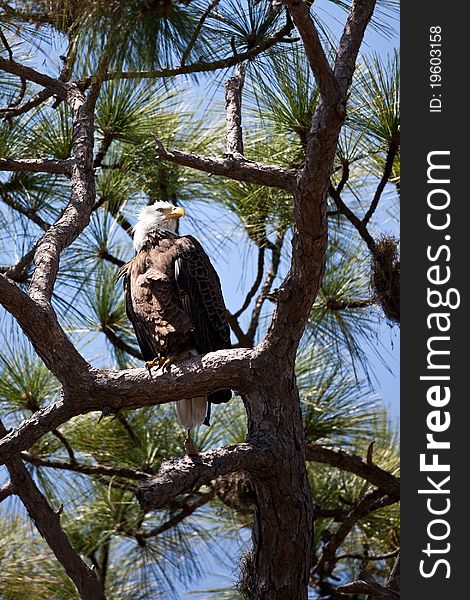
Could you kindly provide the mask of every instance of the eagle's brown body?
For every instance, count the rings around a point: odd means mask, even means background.
[[[156,358],[201,354],[230,347],[230,332],[219,279],[216,272],[198,241],[191,236],[181,236],[166,230],[156,230],[150,234],[136,256],[123,267],[121,272],[124,276],[126,311],[135,331],[144,359],[150,361]],[[222,390],[208,395],[208,402],[217,403],[229,401],[231,394],[230,390]]]

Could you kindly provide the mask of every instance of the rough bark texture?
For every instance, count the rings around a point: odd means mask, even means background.
[[[276,382],[267,389],[264,383],[247,392],[244,399],[248,415],[248,441],[259,446],[276,447],[276,460],[265,473],[249,472],[255,492],[255,512],[252,538],[253,546],[251,554],[247,555],[242,566],[240,588],[250,598],[273,600],[286,600],[306,598],[312,557],[313,513],[312,495],[306,472],[304,435],[299,400],[293,373],[293,364],[286,361],[281,375],[275,363],[262,370],[264,381]]]
[[[143,509],[147,510],[159,508],[167,504],[168,500],[185,491],[198,488],[209,483],[213,480],[228,473],[247,470],[263,471],[277,460],[276,447],[260,447],[247,443],[212,450],[196,455],[186,456],[182,459],[164,462],[161,467],[157,476],[141,486],[136,495]]]
[[[256,184],[282,188],[291,191],[293,187],[297,173],[296,170],[284,168],[276,165],[267,165],[244,159],[232,155],[224,159],[207,157],[192,153],[184,152],[177,150],[166,150],[158,139],[157,141],[157,154],[160,159],[164,159],[179,165],[190,167],[215,175],[224,176],[237,180]]]
[[[241,111],[242,97],[242,90],[244,81],[245,71],[244,66],[240,64],[237,69],[237,73],[227,81],[225,88],[226,114],[226,153],[229,155],[239,156],[244,154],[243,147],[243,141],[241,121],[242,121]]]
[[[101,411],[106,415],[112,414],[121,410],[161,404],[188,397],[189,393],[200,394],[227,388],[243,391],[252,381],[258,360],[258,356],[255,350],[240,349],[219,351],[187,360],[172,366],[169,371],[149,374],[145,368],[114,371],[90,369],[76,371],[67,381],[62,399],[36,412],[15,429],[0,440],[0,464],[4,464],[12,455],[27,449],[42,436],[75,416],[92,411]],[[69,341],[66,337],[65,344],[57,346],[57,353],[64,352],[60,359],[64,361],[64,369],[67,369],[67,357],[75,354],[67,354]],[[0,284],[4,276],[0,275]],[[43,341],[47,346],[47,337]]]

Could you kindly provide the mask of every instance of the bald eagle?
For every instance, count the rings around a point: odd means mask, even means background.
[[[143,208],[134,229],[134,241],[135,257],[121,268],[120,274],[124,277],[125,301],[127,315],[133,326],[139,346],[148,369],[156,366],[165,368],[177,361],[193,356],[231,347],[229,326],[219,278],[201,244],[192,236],[179,236],[176,232],[178,219],[184,216],[184,209],[175,206],[168,202],[157,201],[153,205]],[[190,432],[193,427],[202,423],[209,425],[211,403],[219,404],[229,401],[232,395],[231,390],[219,390],[208,395],[176,401],[177,422],[188,432],[187,442],[191,440]]]

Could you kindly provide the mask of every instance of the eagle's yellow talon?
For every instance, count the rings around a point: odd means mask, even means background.
[[[159,367],[165,359],[160,358],[156,358],[151,361],[147,361],[145,364],[145,368],[150,372],[150,370],[154,367]]]

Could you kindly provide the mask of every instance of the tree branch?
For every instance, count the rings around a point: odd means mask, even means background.
[[[56,223],[50,227],[38,244],[35,256],[36,268],[33,275],[30,288],[30,296],[36,301],[49,304],[58,271],[60,252],[73,242],[88,224],[95,199],[95,186],[93,168],[93,111],[87,108],[84,96],[76,85],[69,85],[68,89],[67,100],[72,112],[73,130],[73,147],[74,157],[71,174],[71,180],[72,190],[70,202]]]
[[[359,579],[353,582],[338,587],[337,591],[344,595],[349,595],[366,594],[369,598],[373,598],[375,600],[400,600],[400,594],[393,590],[378,583],[373,576],[363,569],[361,569],[359,575]]]
[[[309,63],[316,80],[321,97],[323,102],[334,107],[338,102],[339,98],[339,93],[338,86],[331,68],[322,46],[316,27],[312,18],[311,18],[309,5],[302,0],[285,0],[285,3],[300,34],[304,45]]]
[[[26,81],[24,78],[20,78],[20,91],[18,95],[15,99],[11,101],[7,108],[12,108],[16,107],[20,104],[24,97],[26,90]],[[10,45],[7,40],[1,27],[0,28],[0,38],[4,46],[8,53],[10,60],[13,60],[13,53]]]
[[[359,456],[351,454],[337,447],[328,448],[317,444],[308,444],[306,447],[306,460],[329,465],[354,474],[368,481],[388,494],[394,496],[400,495],[400,479],[384,470],[374,464],[369,464],[366,460]]]
[[[106,79],[128,79],[149,78],[156,79],[186,74],[216,71],[220,69],[229,68],[246,61],[252,61],[261,53],[271,48],[288,36],[293,29],[293,25],[289,18],[286,23],[278,32],[262,41],[251,49],[236,55],[231,55],[225,58],[214,61],[206,61],[202,60],[186,65],[182,65],[178,67],[171,67],[157,70],[147,71],[111,72],[106,75]],[[86,82],[81,82],[82,86]]]
[[[275,448],[261,449],[249,444],[245,443],[212,450],[193,456],[186,456],[180,460],[164,462],[161,467],[159,473],[147,483],[143,484],[137,491],[136,495],[142,508],[147,511],[162,507],[173,497],[193,488],[198,488],[225,474],[242,470],[261,471],[269,467],[275,459]]]
[[[179,165],[189,167],[212,174],[222,176],[241,181],[285,189],[290,191],[294,185],[297,172],[292,169],[288,169],[275,165],[267,165],[244,159],[238,159],[231,156],[224,159],[206,157],[192,153],[165,149],[162,143],[157,138],[157,157]]]
[[[32,82],[36,83],[49,90],[53,93],[64,99],[66,98],[68,88],[66,84],[58,79],[53,78],[30,67],[28,67],[13,60],[0,57],[0,69]]]
[[[0,171],[33,172],[53,173],[70,175],[75,161],[72,159],[59,160],[53,159],[34,159],[30,158],[18,159],[12,159],[0,158]]]
[[[72,447],[66,437],[57,429],[53,429],[51,432],[62,444],[64,447],[68,455],[71,462],[75,462],[75,458],[74,451]]]
[[[116,477],[134,480],[143,481],[148,480],[152,475],[136,470],[125,468],[111,467],[97,464],[91,465],[80,463],[76,461],[61,461],[44,458],[30,454],[22,451],[21,456],[23,460],[37,466],[54,469],[71,471],[88,475],[93,475],[111,477]]]
[[[16,489],[14,485],[11,481],[8,482],[0,487],[0,502],[1,502],[10,496],[16,494]]]
[[[233,313],[232,317],[236,319],[247,309],[250,303],[257,291],[261,283],[263,275],[264,269],[265,250],[265,246],[261,246],[258,250],[257,274],[255,280],[246,297],[244,302],[239,310]]]
[[[122,340],[115,332],[115,331],[108,327],[102,328],[102,330],[109,342],[118,349],[140,360],[144,360],[143,359],[142,353]]]
[[[88,370],[88,365],[70,341],[58,323],[56,315],[50,306],[40,305],[34,301],[14,283],[3,274],[0,274],[0,302],[15,318],[32,343],[37,353],[49,369],[59,380],[63,384],[70,381],[70,386],[81,379],[81,372]]]
[[[0,196],[3,202],[8,206],[14,210],[25,216],[45,231],[51,226],[37,215],[37,211],[32,208],[25,207],[16,200],[5,188],[5,184],[0,184]]]
[[[241,111],[242,101],[242,91],[244,82],[245,70],[243,64],[239,64],[236,73],[233,77],[229,78],[225,85],[226,119],[226,155],[238,158],[243,157],[244,152],[243,148],[242,117]]]
[[[62,565],[84,600],[104,600],[105,596],[101,585],[95,575],[81,559],[71,544],[60,524],[60,515],[51,508],[45,497],[39,490],[19,457],[12,457],[6,465],[17,494],[23,503],[41,535],[45,538],[56,557]],[[0,434],[4,435],[6,431],[0,420]]]
[[[157,536],[174,527],[196,511],[199,508],[203,506],[212,500],[213,500],[217,493],[217,486],[214,484],[208,492],[201,494],[197,500],[191,503],[184,504],[179,511],[179,512],[160,525],[152,529],[139,531],[135,535],[136,538],[142,540]]]
[[[251,316],[250,322],[246,336],[249,346],[253,346],[257,329],[258,327],[262,308],[266,299],[271,291],[272,287],[280,266],[281,252],[285,236],[285,232],[283,231],[277,234],[274,244],[270,247],[271,251],[271,266],[269,271],[266,276],[264,283],[256,300]]]
[[[218,351],[186,360],[171,366],[169,371],[153,373],[151,377],[145,368],[116,371],[89,369],[73,374],[65,383],[64,397],[36,412],[0,441],[0,465],[12,456],[29,448],[44,435],[75,416],[93,411],[101,411],[106,415],[112,414],[124,409],[130,409],[167,403],[196,395],[203,395],[216,390],[229,388],[242,391],[252,384],[257,369],[258,359],[257,351],[248,349]],[[56,359],[62,369],[69,369],[69,373],[78,367],[74,364],[69,364],[68,348],[61,348],[61,357]]]
[[[0,108],[0,115],[6,118],[10,118],[21,115],[38,106],[53,96],[54,92],[47,88],[45,88],[22,105],[14,107],[10,107]],[[70,42],[65,62],[58,79],[62,82],[67,82],[70,78],[76,56],[77,44],[77,40],[76,36],[73,36]]]
[[[343,201],[340,195],[331,183],[328,190],[330,195],[333,199],[340,213],[346,217],[356,229],[372,253],[374,253],[376,248],[376,242],[370,234],[366,226]]]
[[[349,559],[360,560],[364,562],[374,561],[381,561],[396,557],[401,550],[397,549],[390,552],[378,555],[358,554],[346,554],[336,556],[336,561]]]
[[[336,563],[336,551],[348,535],[359,520],[369,513],[374,506],[384,495],[383,491],[375,488],[367,491],[353,507],[346,518],[343,521],[335,533],[325,545],[322,556],[312,571],[320,574],[322,578],[331,575]]]
[[[353,0],[352,7],[341,40],[334,72],[337,82],[337,92],[333,87],[325,58],[320,55],[314,59],[312,55],[313,47],[309,52],[309,59],[315,60],[314,73],[321,82],[323,96],[314,113],[307,143],[304,166],[293,189],[294,203],[294,230],[291,267],[277,294],[277,305],[263,346],[276,346],[276,351],[293,358],[297,350],[311,307],[320,288],[324,270],[324,260],[327,243],[327,193],[340,131],[345,118],[347,93],[351,82],[359,48],[367,25],[373,12],[376,0],[361,0],[359,9],[357,1]],[[285,2],[298,15],[297,26],[303,28],[305,39],[311,29],[310,18],[306,11],[306,5],[295,0]]]
[[[35,249],[35,245],[32,250],[27,253],[14,265],[4,267],[0,267],[0,274],[4,274],[8,278],[15,282],[22,283],[26,282],[27,278],[25,274],[24,275],[24,270],[30,265],[34,258]]]
[[[29,111],[38,106],[50,98],[55,93],[50,90],[46,88],[42,90],[23,104],[15,107],[8,107],[0,108],[0,117],[10,118],[24,114]]]
[[[399,553],[395,561],[386,585],[387,588],[398,593],[399,595],[400,589],[400,555]]]
[[[394,161],[399,147],[399,138],[391,141],[387,154],[384,170],[375,192],[373,199],[368,210],[362,220],[362,224],[366,226],[376,210],[385,186],[389,180],[393,170]]]
[[[363,39],[366,28],[372,16],[376,4],[376,0],[352,0],[351,7],[348,17],[339,45],[334,68],[334,74],[341,92],[344,95],[347,91],[351,83],[359,50]]]

